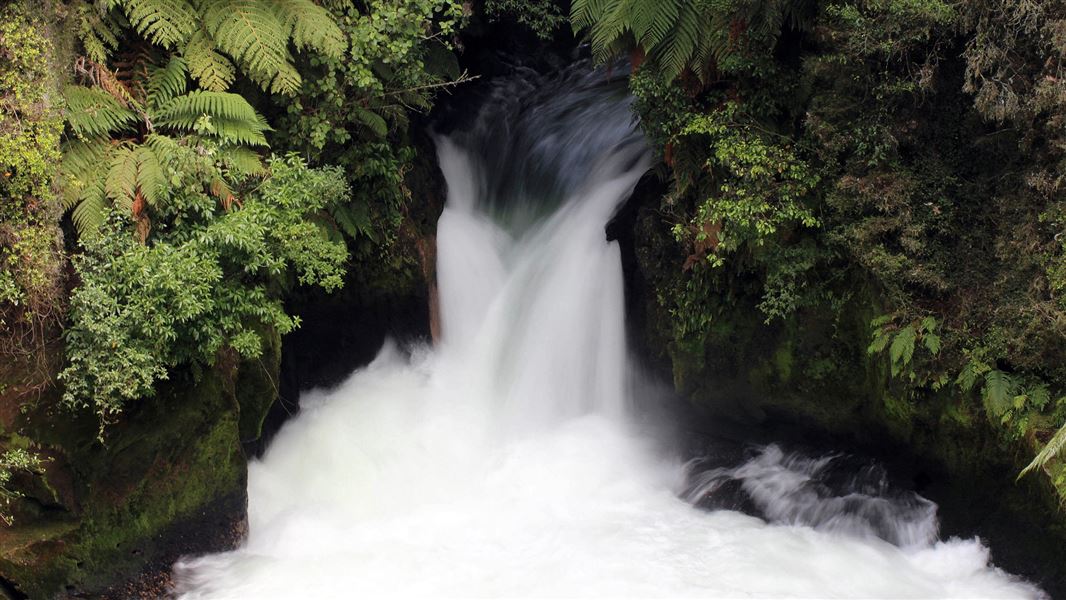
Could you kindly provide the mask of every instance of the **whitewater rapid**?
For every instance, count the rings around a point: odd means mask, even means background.
[[[437,148],[449,195],[437,234],[442,340],[434,347],[399,348],[389,343],[374,362],[334,389],[303,393],[300,414],[283,427],[263,457],[249,465],[249,536],[234,552],[184,559],[175,568],[176,591],[184,598],[579,597],[1038,598],[1040,591],[990,566],[988,550],[975,540],[937,540],[933,504],[912,496],[905,506],[875,490],[842,500],[813,495],[808,484],[825,464],[789,457],[771,446],[739,467],[695,474],[660,428],[642,419],[625,341],[622,269],[617,244],[606,240],[604,227],[650,164],[622,86],[603,83],[603,73],[576,71],[556,77],[526,74],[496,87],[472,130],[439,139]],[[772,522],[728,510],[706,511],[692,505],[728,479],[741,481]]]

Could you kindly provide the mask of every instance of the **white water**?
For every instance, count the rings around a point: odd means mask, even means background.
[[[557,118],[552,98],[521,108],[534,138],[548,158],[524,154],[528,160],[582,172],[581,184],[559,177],[559,208],[546,217],[527,204],[533,181],[495,185],[482,159],[443,139],[438,149],[449,186],[448,202],[437,231],[443,339],[437,348],[419,348],[410,357],[387,345],[377,360],[335,389],[304,394],[301,414],[282,429],[262,460],[251,463],[249,474],[249,538],[238,551],[185,560],[174,569],[179,593],[188,598],[573,597],[738,597],[1027,598],[1040,592],[988,566],[988,551],[976,541],[914,542],[901,548],[850,526],[817,529],[800,524],[771,524],[736,512],[699,510],[680,497],[689,484],[685,466],[633,414],[623,316],[622,274],[617,244],[605,242],[604,226],[646,168],[631,125],[609,98],[575,94],[561,130],[544,124],[545,114]],[[796,492],[795,480],[812,474],[763,455],[764,465],[728,475],[745,479],[784,522],[803,523],[805,511],[787,508],[820,502]],[[574,144],[595,137],[589,157],[567,154]],[[482,123],[500,139],[517,130],[518,115],[509,130]],[[524,196],[517,207],[486,196],[495,194]]]

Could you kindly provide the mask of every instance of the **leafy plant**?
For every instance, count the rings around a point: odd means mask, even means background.
[[[342,284],[342,266],[348,255],[344,244],[329,240],[314,219],[328,204],[346,202],[348,190],[337,169],[309,169],[299,157],[273,158],[263,182],[248,180],[241,205],[218,215],[215,202],[198,182],[200,173],[213,171],[215,165],[196,149],[178,145],[175,150],[187,163],[179,169],[178,192],[164,216],[177,225],[155,233],[150,244],[141,243],[125,232],[130,217],[115,211],[101,235],[84,240],[85,252],[73,261],[81,283],[72,293],[69,326],[65,333],[68,364],[59,377],[65,383],[64,403],[71,408],[91,407],[100,418],[101,428],[115,420],[128,403],[153,394],[156,382],[167,378],[170,370],[181,364],[212,365],[227,348],[246,358],[261,354],[261,331],[271,328],[284,335],[299,324],[285,312],[276,290],[290,282],[336,289]]]
[[[799,28],[806,25],[811,4],[806,0],[574,0],[571,5],[570,19],[576,33],[587,28],[594,55],[603,61],[632,48],[639,50],[656,71],[669,82],[688,70],[706,81],[716,65],[744,45],[740,37],[757,38],[768,35],[776,36],[787,22]]]
[[[103,86],[67,86],[64,91],[68,105],[67,117],[73,136],[65,145],[61,172],[65,208],[72,211],[72,219],[81,237],[95,235],[111,207],[116,207],[132,216],[143,241],[151,228],[150,212],[160,209],[172,194],[170,180],[178,176],[175,170],[176,153],[181,145],[196,145],[200,139],[209,141],[220,169],[205,185],[227,208],[235,199],[226,177],[262,172],[262,164],[252,148],[266,146],[267,122],[241,95],[230,93],[188,89],[188,68],[185,59],[173,55],[164,66],[144,64],[148,76],[142,81],[122,83],[101,65],[92,66],[97,79],[110,81],[110,92]]]
[[[12,479],[17,472],[41,473],[45,461],[39,455],[21,448],[12,448],[4,451],[0,456],[0,521],[9,526],[14,523],[14,517],[10,510],[11,503],[24,495],[12,486]]]
[[[326,56],[339,57],[346,49],[347,41],[327,10],[309,0],[96,0],[94,8],[82,10],[79,33],[90,59],[98,63],[105,63],[109,55],[118,48],[122,23],[126,22],[145,39],[182,57],[201,89],[217,92],[225,91],[233,82],[239,69],[266,91],[290,95],[297,94],[303,80],[295,66],[290,46],[298,50],[312,49]]]

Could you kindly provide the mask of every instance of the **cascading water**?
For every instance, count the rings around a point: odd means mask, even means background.
[[[841,495],[822,493],[818,482],[827,462],[788,457],[772,446],[741,467],[695,473],[661,444],[634,413],[625,340],[619,248],[605,240],[604,227],[647,168],[646,149],[632,119],[623,86],[603,82],[605,74],[576,69],[553,79],[527,73],[499,86],[470,131],[438,141],[439,158],[450,189],[438,232],[438,268],[443,338],[436,348],[416,348],[407,356],[388,345],[377,359],[335,389],[304,394],[301,414],[283,428],[263,458],[249,467],[249,537],[240,550],[181,561],[174,570],[177,589],[185,598],[516,597],[1040,597],[1040,591],[988,566],[988,551],[976,541],[935,542],[935,506],[915,496],[902,498],[867,488]],[[696,506],[727,481],[739,484],[770,522],[729,510],[705,511]]]

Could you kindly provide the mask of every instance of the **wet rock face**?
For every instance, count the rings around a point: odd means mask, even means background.
[[[127,418],[107,431],[103,445],[97,439],[94,419],[57,419],[47,410],[27,413],[20,427],[53,456],[42,493],[24,499],[15,526],[0,530],[0,575],[10,595],[34,598],[69,597],[158,597],[173,562],[182,555],[229,550],[241,543],[247,530],[246,459],[241,446],[242,430],[259,421],[275,397],[270,380],[277,381],[277,358],[270,357],[280,346],[271,344],[258,371],[245,364],[228,369],[222,367],[195,375],[179,371],[152,397],[131,408]]]

